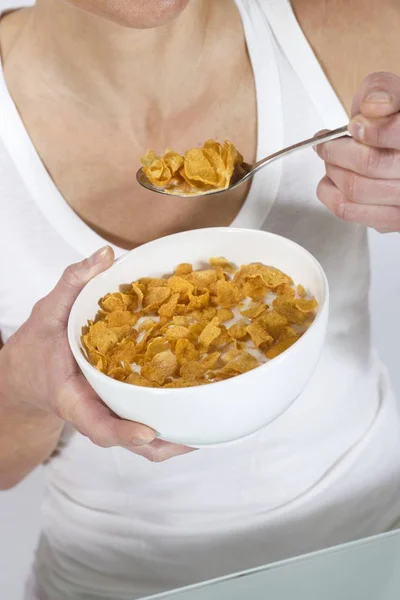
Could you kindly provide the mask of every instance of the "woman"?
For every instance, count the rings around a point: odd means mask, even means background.
[[[218,0],[38,0],[36,7],[3,14],[0,31],[4,78],[1,82],[1,203],[0,324],[4,345],[0,353],[0,482],[3,489],[13,486],[40,463],[46,461],[48,489],[43,508],[43,529],[27,599],[60,600],[131,599],[393,528],[400,515],[400,417],[384,368],[371,350],[368,305],[369,268],[365,225],[383,231],[400,231],[400,79],[396,75],[400,10],[395,2],[351,0],[295,0]],[[176,230],[231,224],[274,231],[300,242],[321,261],[329,277],[332,295],[330,323],[324,357],[306,390],[283,416],[260,433],[234,446],[198,451],[153,440],[155,434],[144,426],[119,420],[104,407],[80,375],[67,346],[66,323],[73,300],[87,281],[111,265],[115,254]],[[161,152],[168,144],[180,152],[211,137],[233,140],[249,162],[321,129],[343,125],[348,119],[344,107],[354,116],[350,127],[355,139],[342,139],[297,155],[260,173],[249,190],[241,187],[220,200],[160,198],[139,188],[133,180],[140,156],[149,146]]]

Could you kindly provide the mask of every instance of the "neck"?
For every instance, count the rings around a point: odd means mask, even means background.
[[[226,5],[225,0],[217,3],[209,0],[192,0],[180,16],[172,22],[156,28],[142,30],[127,28],[88,13],[57,0],[37,0],[25,32],[34,38],[34,46],[52,85],[58,79],[83,102],[88,102],[90,106],[115,107],[121,113],[121,102],[131,106],[135,103],[136,111],[139,93],[142,100],[157,103],[158,98],[166,109],[181,100],[178,90],[198,88],[202,74],[206,77],[207,69],[201,69],[202,62],[209,62],[214,40],[218,38],[218,30],[221,20],[221,5]]]

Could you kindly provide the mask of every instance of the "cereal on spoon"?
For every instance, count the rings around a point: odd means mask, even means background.
[[[154,186],[171,194],[188,196],[213,190],[220,190],[227,189],[231,183],[240,178],[248,170],[248,166],[244,162],[243,157],[231,142],[226,141],[222,144],[210,138],[201,148],[193,148],[181,155],[168,148],[162,157],[156,155],[151,149],[142,158],[143,171],[147,178]]]

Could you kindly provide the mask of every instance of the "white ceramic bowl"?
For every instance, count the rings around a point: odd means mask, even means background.
[[[175,234],[146,244],[125,254],[109,270],[90,281],[79,295],[70,313],[68,332],[70,347],[85,377],[104,402],[120,417],[140,422],[152,427],[161,439],[196,447],[227,443],[252,434],[264,427],[285,411],[302,391],[315,370],[322,351],[328,321],[328,283],[322,268],[310,253],[295,243],[280,236],[256,230],[225,228],[211,228]],[[181,262],[199,263],[213,256],[223,256],[239,265],[257,262],[276,267],[288,274],[298,283],[302,283],[315,297],[319,304],[318,314],[307,332],[291,347],[276,358],[249,372],[227,380],[202,386],[174,389],[157,389],[130,385],[113,379],[97,371],[83,356],[80,343],[81,327],[94,317],[98,309],[98,299],[109,292],[118,291],[119,285],[146,276],[160,276],[171,271]]]

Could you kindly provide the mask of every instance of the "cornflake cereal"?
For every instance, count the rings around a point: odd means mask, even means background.
[[[163,157],[157,156],[152,150],[148,150],[142,160],[143,170],[148,180],[155,186],[166,191],[171,194],[182,195],[192,195],[218,189],[227,189],[232,180],[238,179],[248,170],[248,166],[244,163],[242,156],[231,142],[227,141],[221,144],[210,138],[201,148],[190,149],[182,156],[168,147]]]
[[[95,318],[82,329],[82,343],[87,360],[101,372],[117,380],[135,385],[162,388],[187,387],[221,381],[245,373],[276,357],[296,342],[313,322],[318,304],[300,284],[296,286],[290,277],[277,269],[256,262],[239,268],[224,258],[213,258],[202,268],[195,270],[187,263],[179,264],[173,274],[159,278],[142,278],[128,285],[121,286],[122,291],[108,294],[99,301],[100,309]]]

